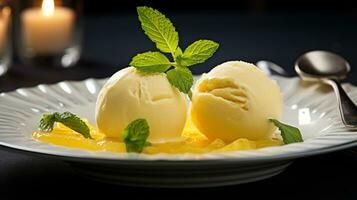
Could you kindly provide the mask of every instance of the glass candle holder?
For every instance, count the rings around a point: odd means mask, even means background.
[[[12,22],[11,9],[8,1],[0,1],[0,76],[1,76],[6,73],[9,67],[11,60],[12,55],[11,40],[11,26]]]
[[[75,65],[80,58],[81,50],[81,35],[82,31],[81,14],[81,2],[73,0],[23,0],[18,4],[17,28],[17,45],[18,55],[24,64],[35,66],[56,67],[70,67]]]

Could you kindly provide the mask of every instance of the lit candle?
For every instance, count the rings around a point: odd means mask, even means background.
[[[69,46],[71,42],[72,38],[72,34],[75,17],[74,11],[68,8],[62,7],[59,6],[55,7],[54,0],[43,0],[41,8],[31,8],[27,9],[21,14],[21,18],[23,29],[23,36],[25,47],[33,53],[38,54],[43,54],[47,55],[59,53]]]
[[[11,11],[9,7],[4,7],[0,12],[0,56],[4,56],[3,55],[5,51],[5,48],[7,48],[9,25],[10,21],[10,17]]]

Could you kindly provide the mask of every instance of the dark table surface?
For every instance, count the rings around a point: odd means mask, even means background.
[[[313,194],[326,198],[337,199],[357,199],[357,156],[351,156],[344,151],[323,155],[299,159],[284,172],[277,176],[266,180],[248,184],[217,188],[181,190],[169,190],[149,189],[114,186],[91,181],[78,176],[67,163],[58,160],[31,156],[0,150],[0,199],[15,198],[21,195],[43,197],[41,190],[49,192],[56,197],[69,197],[69,193],[74,192],[77,197],[88,197],[114,195],[121,199],[122,194],[148,197],[167,198],[166,194],[175,194],[175,197],[189,197],[207,195],[214,195],[229,198],[239,198],[247,195],[252,198],[263,197],[267,198],[272,197],[288,199],[297,199],[306,198]],[[295,59],[304,52],[318,49],[329,50],[340,54],[347,58],[353,68],[347,81],[357,84],[357,37],[357,15],[346,14],[342,15],[314,14],[310,13],[300,14],[283,13],[279,14],[251,14],[233,13],[222,12],[176,13],[168,13],[179,33],[181,46],[185,46],[195,40],[201,38],[213,39],[220,43],[220,49],[207,63],[192,68],[195,74],[206,72],[217,64],[230,60],[242,60],[253,62],[263,59],[274,61],[292,74]],[[109,76],[116,71],[127,66],[132,56],[137,53],[153,49],[154,45],[148,40],[141,30],[135,15],[125,15],[90,17],[85,17],[85,25],[82,60],[76,67],[64,70],[48,70],[32,68],[15,62],[7,75],[0,78],[0,91],[5,92],[21,87],[27,87],[36,85],[40,83],[51,83],[63,80],[79,80],[91,77],[101,78]]]

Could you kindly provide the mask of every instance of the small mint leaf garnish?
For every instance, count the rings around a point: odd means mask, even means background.
[[[128,124],[126,128],[124,129],[123,134],[123,139],[126,146],[126,148],[127,152],[131,152],[140,153],[143,151],[144,147],[152,145],[147,141],[147,139],[149,135],[149,127],[148,123],[146,119],[136,119]]]
[[[89,138],[92,139],[91,135],[90,134],[90,130],[84,121],[83,121],[78,117],[74,114],[69,112],[60,113],[56,112],[52,114],[47,113],[43,115],[39,125],[39,130],[46,132],[52,132],[55,121],[63,124],[69,128],[79,133],[85,137],[85,138]]]
[[[269,121],[273,123],[280,131],[283,139],[284,144],[288,144],[300,142],[303,142],[302,136],[299,129],[290,125],[289,125],[282,123],[275,119],[269,119]]]

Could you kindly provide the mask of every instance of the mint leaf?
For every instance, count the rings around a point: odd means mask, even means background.
[[[168,70],[172,64],[170,62],[166,56],[159,52],[147,52],[139,54],[132,58],[132,60],[129,64],[134,67],[138,70],[144,72],[152,72],[150,73],[157,72],[164,72]]]
[[[180,65],[185,66],[190,66],[204,62],[213,55],[218,48],[219,44],[213,41],[209,40],[198,40],[193,43],[186,48],[182,56],[178,56],[177,61]]]
[[[146,141],[149,135],[149,127],[148,122],[144,119],[136,119],[128,124],[126,128],[124,129],[123,134],[123,139],[126,146],[127,152],[133,152],[140,153],[143,151],[144,147],[148,146],[151,144]]]
[[[81,134],[86,138],[92,138],[90,134],[90,131],[88,127],[84,121],[83,121],[78,117],[74,114],[69,112],[65,112],[61,114],[57,113],[55,113],[55,117],[57,122],[59,122],[63,124],[69,128]]]
[[[269,121],[273,123],[276,127],[278,127],[281,133],[282,138],[284,143],[287,144],[299,142],[303,142],[302,136],[298,128],[282,123],[275,119],[269,119]]]
[[[183,53],[180,47],[178,47],[174,53],[174,60],[176,60],[181,56],[182,56]]]
[[[193,76],[191,72],[188,68],[184,67],[177,67],[177,68],[170,70],[167,73],[167,77],[170,83],[177,88],[182,92],[186,94],[190,94],[189,93],[193,84]]]
[[[52,114],[45,113],[42,117],[39,124],[39,130],[46,132],[50,132],[54,129],[53,128],[55,121],[55,116]]]
[[[159,11],[149,7],[137,7],[138,16],[142,27],[146,34],[152,41],[156,43],[156,47],[163,52],[172,54],[176,51],[178,44],[179,39],[178,34],[175,29],[175,28],[169,19],[167,18],[161,13]]]
[[[39,125],[39,130],[46,132],[50,132],[53,130],[53,126],[55,122],[58,122],[63,124],[69,128],[79,133],[85,137],[85,138],[89,138],[92,139],[91,135],[90,134],[90,130],[84,121],[83,122],[80,118],[73,114],[69,112],[65,112],[61,114],[57,112],[56,112],[52,114],[45,114],[43,115]]]

